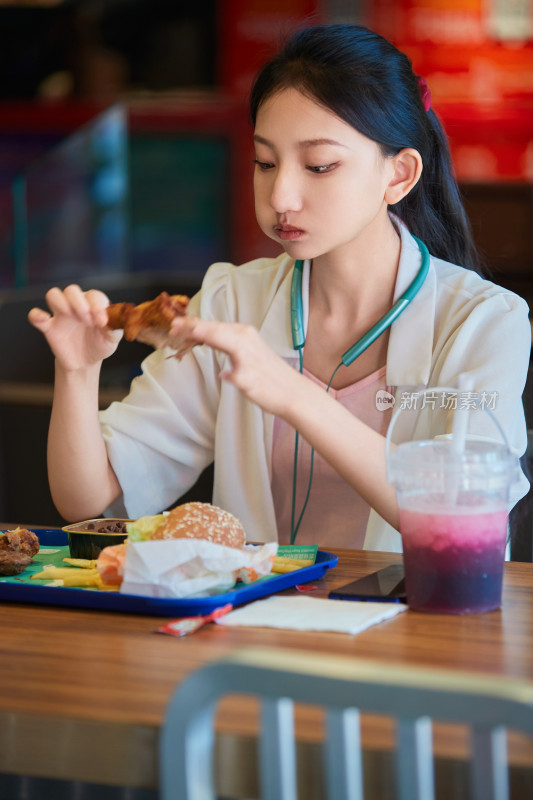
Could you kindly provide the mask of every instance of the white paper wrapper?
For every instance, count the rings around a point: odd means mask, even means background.
[[[124,572],[124,578],[120,591],[127,594],[164,598],[200,597],[225,592],[233,587],[238,577],[246,582],[271,573],[272,559],[277,553],[277,542],[258,546],[247,545],[242,551],[203,540],[189,539],[172,540],[135,542],[130,544],[127,550]]]

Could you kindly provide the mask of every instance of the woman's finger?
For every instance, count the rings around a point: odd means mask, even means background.
[[[109,298],[102,291],[92,289],[87,291],[85,295],[94,323],[100,327],[105,327],[108,322],[107,308],[109,305]]]
[[[188,335],[200,344],[206,344],[231,356],[236,355],[239,349],[242,345],[248,329],[251,331],[255,330],[249,326],[236,323],[228,323],[203,320],[199,319],[195,321],[194,326]]]
[[[71,284],[64,289],[64,296],[68,302],[71,312],[82,322],[86,323],[92,322],[91,309],[86,295],[79,286],[75,284]]]
[[[63,291],[57,287],[54,287],[47,291],[45,296],[47,304],[53,315],[63,314],[66,315],[70,314],[70,305]]]
[[[50,323],[52,319],[51,315],[46,311],[37,307],[30,310],[28,314],[28,319],[31,324],[37,329],[44,333],[49,327]]]

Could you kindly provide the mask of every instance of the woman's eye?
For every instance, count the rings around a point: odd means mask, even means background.
[[[316,166],[310,165],[307,166],[307,169],[313,173],[318,174],[322,174],[332,171],[336,166],[336,162],[331,164],[321,165]]]
[[[268,162],[264,162],[254,158],[254,162],[261,170],[265,171],[270,169],[274,166],[272,163]]]

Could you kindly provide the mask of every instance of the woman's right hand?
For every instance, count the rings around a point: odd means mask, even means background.
[[[220,374],[221,378],[233,384],[247,399],[263,408],[267,412],[283,416],[298,391],[304,393],[313,384],[285,362],[262,338],[256,328],[251,325],[234,322],[210,321],[192,317],[179,317],[173,321],[169,337],[171,344],[175,336],[176,342],[183,341],[189,347],[193,344],[204,344],[228,355],[231,363],[230,368]]]
[[[78,285],[71,285],[62,290],[56,287],[49,290],[46,295],[46,301],[51,313],[39,308],[33,308],[28,315],[29,322],[44,334],[59,366],[69,372],[84,369],[99,363],[114,353],[122,336],[122,331],[111,331],[107,326],[107,308],[109,301],[105,294],[97,290],[82,291]]]

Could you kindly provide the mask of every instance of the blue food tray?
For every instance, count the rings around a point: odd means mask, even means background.
[[[242,584],[226,593],[197,598],[157,598],[104,591],[77,588],[48,586],[6,582],[0,584],[0,600],[18,602],[96,609],[165,616],[182,617],[207,614],[219,607],[231,603],[234,607],[322,577],[326,571],[337,564],[339,558],[331,553],[319,550],[314,565],[249,584]],[[68,545],[68,535],[64,530],[54,529],[34,529],[43,547],[58,547]]]

